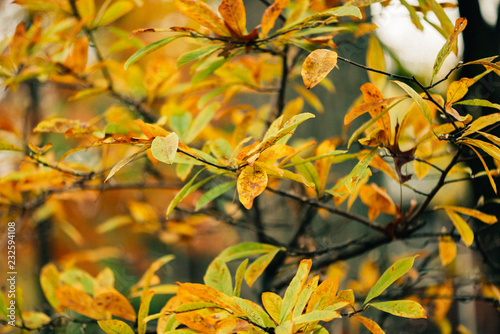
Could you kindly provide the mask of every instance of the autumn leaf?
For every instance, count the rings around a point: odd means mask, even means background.
[[[239,196],[240,201],[247,210],[252,208],[254,198],[261,194],[265,189],[267,187],[268,177],[264,170],[257,166],[252,167],[248,166],[243,169],[238,177],[237,184],[237,189]]]
[[[374,321],[368,318],[356,314],[352,317],[362,323],[372,334],[385,334],[385,333],[378,324]]]
[[[197,22],[201,25],[207,28],[215,33],[220,36],[229,36],[230,34],[225,25],[223,20],[205,3],[201,1],[197,0],[174,0],[174,4],[181,13]]]
[[[442,265],[445,266],[453,262],[456,257],[457,252],[457,248],[455,243],[450,236],[442,236],[439,240],[439,253]]]
[[[242,0],[222,0],[221,4],[220,4],[218,9],[227,27],[239,37],[243,37],[246,33],[246,14],[244,4]]]
[[[134,332],[130,326],[124,322],[122,321],[113,319],[113,320],[109,319],[111,320],[102,320],[98,321],[98,324],[100,328],[108,334],[134,334]]]
[[[370,37],[367,51],[366,62],[367,66],[373,69],[381,71],[386,71],[386,67],[383,49],[379,41],[376,36],[372,34]],[[370,82],[380,89],[383,89],[387,81],[387,76],[383,74],[371,71],[367,71]]]
[[[111,314],[130,321],[136,321],[136,314],[134,309],[127,299],[115,289],[111,287],[101,287],[95,292],[93,306],[97,309],[103,309],[111,313]]]
[[[385,189],[380,187],[373,183],[369,185],[363,185],[360,190],[359,196],[363,203],[369,207],[368,216],[370,220],[374,220],[378,216],[381,211],[388,214],[395,215],[396,213],[396,208],[394,203],[387,193]]]
[[[266,38],[266,37],[270,30],[274,27],[276,19],[278,18],[282,11],[286,6],[289,2],[289,0],[275,0],[265,11],[262,17],[261,22],[261,30],[262,38]]]
[[[153,141],[151,145],[151,150],[154,157],[155,158],[160,161],[167,164],[173,164],[177,151],[179,143],[179,138],[175,132],[171,132],[168,136],[164,137],[156,137]]]
[[[454,211],[449,209],[445,209],[445,211],[454,225],[457,229],[462,238],[462,239],[467,247],[469,247],[472,243],[474,239],[474,233],[465,220]]]
[[[93,319],[99,319],[104,318],[104,312],[95,308],[93,303],[95,303],[91,296],[86,293],[71,286],[65,285],[57,288],[55,292],[55,296],[61,305]]]
[[[306,88],[309,89],[315,86],[328,75],[329,72],[336,66],[337,60],[337,53],[334,51],[323,49],[319,49],[310,53],[305,60],[302,66],[302,70],[301,74]]]
[[[427,318],[426,312],[424,308],[418,303],[414,301],[410,300],[396,300],[394,301],[389,301],[383,302],[371,303],[370,306],[391,314],[402,317],[415,319],[422,318]]]

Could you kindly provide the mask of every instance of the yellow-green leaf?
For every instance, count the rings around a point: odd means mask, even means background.
[[[102,320],[98,321],[98,324],[100,328],[108,334],[134,334],[134,332],[130,326],[124,322],[119,320],[113,320]]]
[[[144,320],[148,316],[151,300],[155,293],[154,291],[147,291],[146,293],[141,296],[141,303],[139,308],[138,319],[138,334],[146,334],[147,324]]]
[[[251,288],[257,279],[261,275],[277,254],[281,250],[278,248],[273,251],[268,253],[261,256],[257,259],[249,266],[245,273],[244,277],[247,284],[248,284]]]
[[[272,292],[264,292],[262,295],[262,302],[267,312],[276,323],[280,323],[280,317],[282,306],[282,300],[280,296]]]
[[[153,157],[162,162],[168,164],[173,164],[177,151],[179,143],[179,138],[175,132],[171,132],[168,136],[164,137],[159,136],[154,139],[151,145],[151,150]]]
[[[227,262],[229,262],[238,259],[255,255],[268,253],[273,252],[277,249],[281,251],[281,248],[271,245],[262,243],[252,242],[243,242],[225,249],[217,257]]]
[[[346,178],[345,186],[349,192],[352,193],[356,187],[357,184],[364,174],[373,158],[377,152],[378,148],[376,147],[370,151],[364,158],[359,161]]]
[[[230,181],[223,183],[216,186],[207,191],[198,201],[196,205],[195,210],[197,211],[201,209],[209,203],[231,189],[233,189],[236,185],[237,181]]]
[[[185,34],[180,34],[172,36],[171,36],[150,44],[139,50],[132,55],[126,62],[124,66],[125,70],[127,70],[131,65],[150,53],[168,44],[181,37],[183,37],[187,35]]]
[[[0,150],[15,151],[17,151],[24,152],[24,150],[14,145],[4,141],[0,140]]]
[[[302,70],[301,74],[306,88],[309,89],[315,86],[328,75],[329,72],[336,66],[337,60],[337,52],[325,49],[319,49],[310,53],[305,60],[302,66]]]
[[[122,160],[115,165],[113,167],[110,171],[104,182],[106,182],[112,177],[123,167],[130,162],[142,154],[148,149],[151,147],[149,145],[145,145],[138,151],[132,155]]]
[[[449,36],[446,42],[441,49],[438,54],[433,66],[433,70],[431,78],[431,82],[439,71],[444,61],[451,52],[451,51],[456,49],[457,41],[459,35],[465,28],[467,24],[467,20],[464,18],[458,18],[455,23],[455,27],[453,32]]]
[[[401,277],[410,270],[413,265],[414,260],[417,256],[412,256],[414,257],[409,257],[399,260],[386,270],[370,290],[363,304],[366,305],[370,301],[378,296],[383,292],[394,282]]]
[[[305,259],[300,262],[297,272],[285,292],[280,313],[280,324],[284,323],[291,315],[293,309],[299,297],[301,291],[306,281],[312,265],[312,261],[309,259]]]
[[[109,24],[113,22],[121,17],[126,14],[134,8],[134,4],[132,1],[124,0],[120,0],[115,2],[105,10],[104,14],[99,18],[95,25],[96,26],[103,26]]]
[[[314,322],[319,321],[329,321],[336,318],[340,318],[341,316],[338,312],[331,310],[333,311],[323,310],[316,310],[299,316],[293,319],[293,324],[297,325]]]
[[[189,130],[186,136],[185,143],[188,144],[195,139],[198,134],[204,129],[207,124],[209,124],[216,112],[220,107],[220,103],[212,103],[206,107],[197,115],[193,121]]]
[[[209,265],[203,278],[205,285],[209,286],[222,292],[227,295],[232,295],[233,291],[232,280],[231,274],[227,265],[225,261],[224,261],[219,258],[215,258]]]
[[[421,305],[415,301],[409,300],[397,300],[393,301],[389,301],[383,302],[371,303],[370,306],[391,314],[402,317],[415,319],[422,318],[427,318],[425,309]]]
[[[49,263],[42,268],[40,275],[40,284],[45,297],[52,307],[58,311],[62,311],[61,304],[57,299],[55,293],[57,288],[60,286],[59,273],[55,265],[51,263]]]
[[[238,297],[240,296],[241,288],[245,273],[249,261],[248,257],[239,265],[235,275],[235,282],[234,286],[233,295]]]

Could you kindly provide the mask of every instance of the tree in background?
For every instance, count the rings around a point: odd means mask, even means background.
[[[500,171],[500,139],[493,133],[500,120],[499,105],[485,99],[464,97],[483,76],[500,76],[500,65],[495,56],[461,62],[446,73],[439,72],[447,56],[457,52],[457,40],[468,24],[466,17],[451,22],[444,9],[455,4],[424,0],[414,4],[400,0],[417,29],[428,21],[446,40],[436,58],[429,81],[387,72],[384,47],[376,37],[377,26],[369,21],[369,5],[380,2],[384,7],[392,1],[369,0],[327,1],[261,0],[257,23],[250,27],[251,18],[242,0],[207,3],[200,0],[178,0],[163,4],[133,0],[16,0],[27,12],[26,20],[17,26],[14,34],[0,43],[0,71],[6,91],[2,104],[0,148],[4,156],[0,195],[6,272],[19,272],[15,286],[9,283],[0,303],[2,333],[49,331],[125,333],[313,333],[358,332],[361,325],[374,334],[404,329],[409,332],[498,332],[498,272],[483,263],[492,255],[477,243],[477,234],[498,220],[490,208],[499,205],[496,197],[471,202],[468,185],[482,179],[497,194],[496,179]],[[333,110],[323,102],[336,91],[330,77],[342,77],[345,66],[360,68],[367,75],[349,110]],[[324,113],[342,114],[344,130],[310,138],[301,134],[304,127],[319,128],[314,119]],[[362,38],[368,43],[364,65],[341,53]],[[38,275],[44,301],[35,299],[36,288],[27,273]],[[480,68],[475,76],[456,78],[458,69]],[[481,314],[474,316],[463,305],[481,306]],[[479,106],[494,112],[483,116],[472,111]],[[470,170],[469,162],[478,161],[482,170]],[[337,94],[335,99],[351,99]]]

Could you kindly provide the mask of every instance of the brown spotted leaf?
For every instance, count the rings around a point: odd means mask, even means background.
[[[239,195],[239,199],[245,208],[250,209],[252,208],[254,198],[261,194],[267,186],[268,178],[267,173],[262,169],[256,165],[254,167],[248,166],[244,168],[238,178],[237,183],[237,190]]]
[[[224,20],[227,27],[234,33],[239,37],[243,37],[246,33],[246,17],[245,8],[242,0],[223,0],[219,6],[218,10]]]
[[[230,34],[225,25],[223,20],[218,16],[216,12],[211,9],[207,4],[201,1],[195,0],[174,0],[174,4],[180,12],[190,18],[212,31],[218,35],[223,36],[229,36]]]
[[[301,74],[306,88],[309,89],[315,86],[328,75],[329,72],[336,66],[337,60],[337,53],[334,51],[323,49],[318,49],[311,52],[305,60],[302,66],[302,70]]]

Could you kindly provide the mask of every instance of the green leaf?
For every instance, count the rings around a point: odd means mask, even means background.
[[[199,83],[209,76],[210,75],[228,61],[229,61],[231,57],[223,57],[221,58],[217,58],[211,62],[206,64],[206,66],[198,72],[192,77],[192,84],[195,85]]]
[[[203,278],[205,285],[209,286],[230,296],[233,292],[232,279],[231,274],[228,267],[226,263],[219,258],[215,258],[209,265],[205,274]]]
[[[346,178],[345,186],[351,194],[354,190],[359,180],[362,179],[371,161],[377,152],[378,147],[373,148],[364,158],[359,161]]]
[[[312,265],[312,261],[308,259],[301,261],[296,274],[290,283],[284,294],[282,305],[280,313],[280,324],[283,324],[291,315],[293,308],[296,304],[303,286],[306,281]]]
[[[415,8],[407,3],[405,0],[400,0],[402,5],[406,7],[409,12],[410,16],[412,22],[418,30],[423,31],[424,28],[422,24]]]
[[[398,81],[392,81],[397,84],[410,95],[411,98],[415,101],[422,111],[423,112],[426,119],[431,126],[433,125],[433,119],[431,110],[429,106],[421,96],[412,88],[408,85],[402,82]]]
[[[302,315],[306,306],[310,300],[313,293],[317,289],[319,280],[319,276],[317,275],[307,281],[300,294],[296,304],[294,307],[292,315],[292,319],[296,324],[296,318]]]
[[[67,284],[71,286],[79,286],[81,290],[88,294],[93,295],[95,282],[94,278],[87,272],[80,269],[70,269],[60,273],[59,277],[62,282]]]
[[[174,132],[176,132],[181,140],[181,141],[185,142],[186,137],[192,122],[192,117],[190,113],[186,111],[182,110],[182,112],[171,115],[168,120],[170,126]]]
[[[264,271],[267,267],[272,261],[276,255],[280,251],[279,247],[273,251],[261,256],[254,261],[247,269],[244,277],[247,284],[248,284],[251,288],[257,279]]]
[[[130,1],[126,0],[120,0],[115,2],[105,10],[104,14],[100,17],[95,26],[103,26],[113,22],[121,17],[126,14],[134,8],[134,4]]]
[[[138,334],[145,334],[146,332],[147,327],[147,323],[142,321],[148,316],[151,300],[155,293],[154,291],[147,291],[146,294],[141,295],[141,301],[139,310],[138,315],[137,324],[138,322]]]
[[[122,160],[115,165],[113,167],[110,171],[104,182],[106,182],[117,173],[120,169],[133,160],[137,157],[144,153],[146,150],[150,148],[150,145],[145,145],[138,151],[132,155]]]
[[[302,158],[298,156],[294,156],[291,160],[292,164],[294,165],[297,170],[304,178],[315,186],[315,189],[318,193],[320,186],[320,181],[318,173],[315,167],[310,163],[309,162],[305,163]]]
[[[212,188],[203,195],[198,201],[195,208],[195,211],[198,211],[210,202],[217,198],[229,190],[234,188],[236,185],[237,180],[232,180],[234,181],[229,181],[218,185]]]
[[[3,293],[0,293],[0,314],[5,318],[7,318],[8,314],[7,307],[7,303],[4,297]]]
[[[282,251],[282,248],[267,244],[254,242],[244,242],[227,248],[218,255],[218,258],[222,259],[223,261],[228,262],[238,259],[255,255],[269,253],[274,251],[277,249]]]
[[[213,175],[199,182],[194,185],[193,184],[195,180],[200,173],[206,169],[202,169],[186,184],[184,186],[174,197],[170,203],[167,209],[166,214],[167,220],[169,215],[174,209],[180,201],[181,201],[190,194],[208,182],[213,178],[217,176],[218,175]]]
[[[385,271],[369,292],[363,304],[364,306],[371,300],[377,297],[383,292],[394,282],[401,277],[410,270],[413,265],[414,260],[416,256],[408,257],[397,261],[389,268]]]
[[[258,306],[252,302],[238,297],[233,297],[233,299],[240,308],[244,311],[245,315],[245,317],[248,317],[252,322],[257,324],[260,326],[265,327],[266,325],[261,315],[261,312],[259,312],[251,305],[254,304],[256,308]]]
[[[17,151],[24,152],[24,150],[14,145],[4,141],[0,140],[0,150],[13,151]]]
[[[249,261],[248,257],[239,265],[235,275],[235,284],[234,288],[233,295],[239,297],[241,291],[241,287],[246,269]]]
[[[134,63],[145,56],[179,38],[187,36],[186,34],[177,34],[179,35],[170,36],[166,38],[150,44],[134,53],[126,62],[124,66],[125,70],[126,70]]]
[[[112,319],[114,320],[99,320],[98,323],[99,327],[108,334],[133,334],[135,333],[129,325],[124,322],[120,320],[116,320]]]
[[[289,334],[293,333],[293,331],[294,323],[290,320],[280,324],[275,330],[275,334]]]
[[[145,272],[136,286],[134,286],[134,290],[137,290],[137,286],[141,285],[142,289],[141,300],[144,300],[149,290],[150,285],[154,274],[160,267],[174,259],[174,255],[164,255],[158,259],[153,262],[149,267],[146,272]]]
[[[364,7],[377,3],[385,1],[386,0],[352,0],[344,4],[344,6],[349,6]]]
[[[391,314],[402,317],[415,319],[420,318],[427,318],[425,309],[418,303],[414,301],[410,300],[398,300],[394,301],[389,301],[383,302],[371,303],[370,306]]]
[[[177,68],[180,68],[190,62],[202,57],[210,54],[224,46],[221,44],[216,44],[218,45],[213,45],[206,47],[193,50],[183,54],[178,58],[177,63]]]
[[[171,132],[168,136],[164,137],[160,136],[155,137],[151,145],[151,149],[153,157],[164,163],[169,164],[173,164],[177,151],[179,142],[179,138],[175,132]]]
[[[185,143],[188,144],[195,139],[198,134],[205,128],[205,126],[209,124],[216,112],[220,107],[220,103],[212,103],[206,107],[197,115],[193,121],[189,130],[186,136]]]

